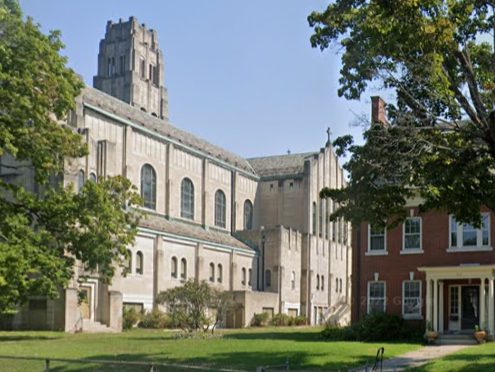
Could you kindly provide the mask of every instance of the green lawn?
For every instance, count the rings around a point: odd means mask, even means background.
[[[384,345],[387,358],[417,349],[421,345],[403,344],[381,344],[350,342],[331,342],[318,340],[319,328],[269,328],[223,331],[221,337],[213,339],[185,340],[173,340],[171,332],[143,330],[136,330],[119,334],[69,334],[49,332],[0,332],[0,355],[24,356],[50,358],[93,359],[133,361],[148,361],[205,365],[254,371],[257,366],[282,364],[288,356],[292,370],[306,369],[331,371],[361,365],[367,361],[372,362],[378,348]]]
[[[459,351],[455,353],[436,360],[421,367],[410,369],[407,371],[416,372],[470,372],[491,371],[495,371],[495,343],[486,343],[488,344],[467,348]]]

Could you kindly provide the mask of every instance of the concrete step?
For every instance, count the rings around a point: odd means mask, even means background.
[[[473,334],[441,334],[443,335],[439,335],[436,344],[441,345],[476,345],[477,343],[476,339],[475,339]]]
[[[88,320],[83,320],[82,332],[87,333],[114,333],[117,331],[115,331],[103,324],[102,323]]]

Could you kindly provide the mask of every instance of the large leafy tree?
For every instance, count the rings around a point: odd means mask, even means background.
[[[313,12],[308,19],[314,30],[311,40],[313,46],[323,50],[334,45],[343,53],[339,95],[349,99],[361,99],[368,87],[381,88],[393,93],[393,101],[387,105],[388,123],[373,124],[364,134],[366,142],[361,146],[355,145],[350,135],[339,138],[334,142],[340,155],[349,152],[351,156],[345,167],[350,175],[349,186],[341,190],[324,189],[320,195],[333,197],[342,206],[331,218],[345,217],[356,224],[365,221],[379,223],[385,219],[397,222],[405,217],[404,207],[407,199],[420,196],[422,210],[434,208],[454,213],[460,221],[480,223],[480,206],[485,205],[495,212],[495,58],[492,45],[495,22],[494,11],[495,2],[479,0],[336,0],[321,13]]]
[[[56,31],[45,36],[31,19],[23,20],[17,0],[0,0],[0,314],[14,310],[31,295],[56,296],[59,288],[69,285],[77,259],[85,265],[87,269],[98,274],[102,280],[109,282],[115,273],[117,265],[125,260],[127,246],[133,242],[140,214],[131,210],[127,214],[123,207],[131,207],[139,204],[140,200],[129,181],[121,177],[107,178],[97,184],[89,181],[76,194],[71,186],[63,187],[63,175],[71,160],[86,155],[88,151],[80,136],[73,129],[59,124],[74,106],[74,97],[81,92],[82,83],[66,65],[66,59],[58,54],[63,46]]]

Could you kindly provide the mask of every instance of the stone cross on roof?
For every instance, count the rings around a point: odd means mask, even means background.
[[[330,144],[330,137],[332,133],[330,127],[328,127],[326,133],[327,131],[328,138],[327,145]]]

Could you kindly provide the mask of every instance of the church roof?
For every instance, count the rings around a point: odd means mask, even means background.
[[[176,220],[177,221],[167,220],[166,218],[158,216],[149,215],[140,222],[140,227],[151,229],[175,236],[179,236],[183,239],[204,242],[222,246],[226,248],[237,248],[254,253],[256,252],[255,250],[226,232],[222,232],[211,229],[210,230],[206,230],[200,226],[185,222]]]
[[[256,177],[256,173],[246,159],[176,127],[163,120],[159,119],[109,95],[91,87],[86,87],[83,91],[82,98],[84,103],[88,103],[105,111],[146,129],[168,138],[183,145],[188,148],[198,151],[206,156],[240,169]]]
[[[266,177],[280,176],[297,175],[304,173],[304,164],[306,159],[318,154],[318,152],[309,152],[311,153],[292,154],[272,156],[267,157],[251,158],[247,160],[259,176],[263,178]]]

